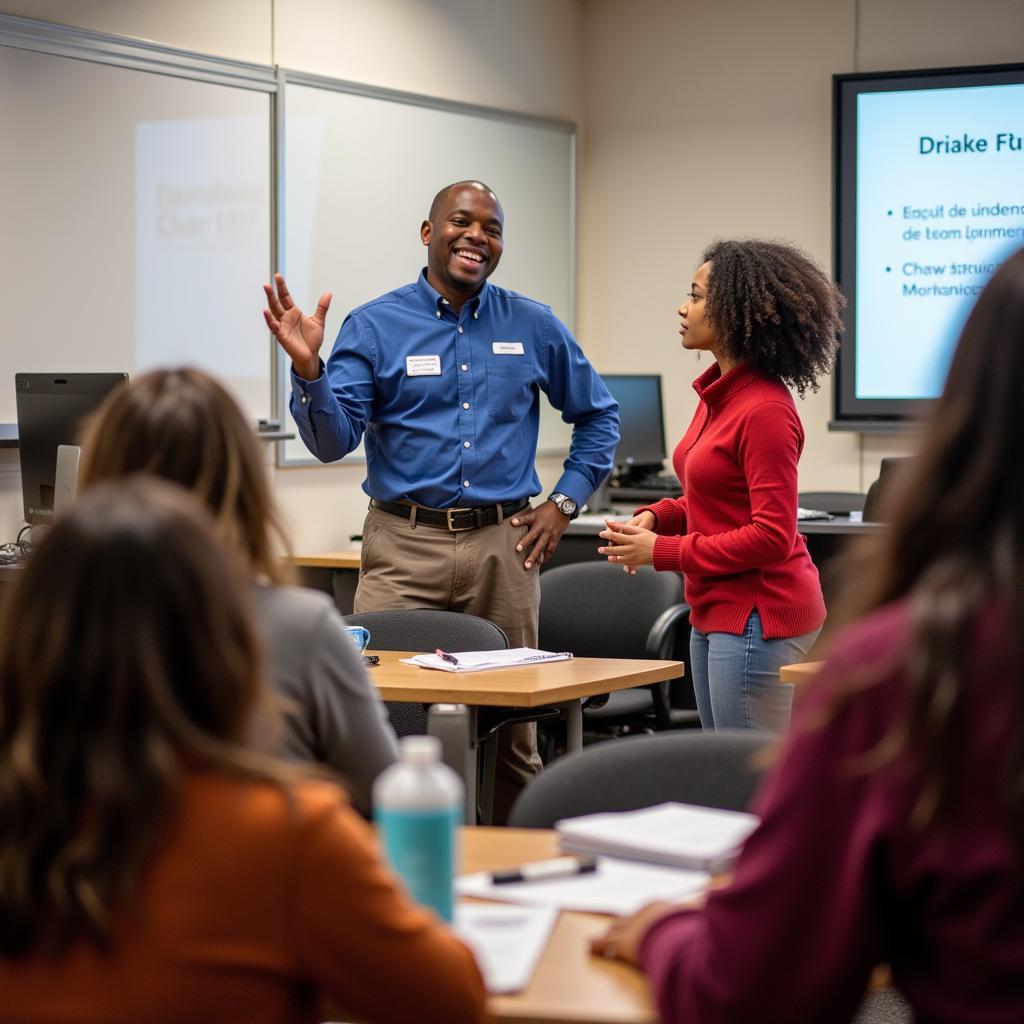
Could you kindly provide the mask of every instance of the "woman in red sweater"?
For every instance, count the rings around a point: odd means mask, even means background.
[[[886,962],[920,1024],[1018,1024],[1024,1020],[1024,460],[1024,416],[1024,250],[1002,264],[982,294],[965,327],[921,448],[890,498],[888,530],[869,541],[869,549],[845,577],[847,600],[839,616],[856,620],[832,642],[828,660],[801,700],[780,760],[756,799],[762,822],[744,846],[730,886],[710,894],[702,911],[655,905],[618,924],[597,945],[598,951],[637,963],[647,972],[663,1022],[849,1022],[875,964]]]
[[[779,666],[802,660],[826,619],[819,577],[797,528],[797,465],[805,439],[789,386],[803,395],[832,366],[840,328],[841,295],[825,274],[798,249],[779,243],[749,240],[717,242],[707,249],[680,312],[683,348],[711,352],[716,362],[693,383],[700,400],[692,422],[672,459],[684,494],[639,510],[627,524],[609,521],[601,536],[610,542],[598,550],[628,570],[644,564],[685,574],[687,600],[691,606],[691,667],[702,726],[781,732],[788,724],[792,690],[778,681]]]

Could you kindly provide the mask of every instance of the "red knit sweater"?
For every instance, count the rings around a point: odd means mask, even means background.
[[[744,364],[722,375],[716,363],[693,383],[700,400],[691,425],[674,452],[673,463],[683,488],[683,498],[662,500],[647,508],[656,515],[654,568],[684,572],[686,598],[692,608],[691,621],[699,630],[741,634],[753,609],[760,614],[765,639],[798,636],[822,626],[826,612],[817,571],[808,554],[805,538],[797,532],[797,465],[805,438],[791,394],[780,382],[764,376]]]

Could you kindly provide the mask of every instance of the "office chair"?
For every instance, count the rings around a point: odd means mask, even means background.
[[[682,577],[675,573],[657,571],[646,565],[634,576],[624,573],[621,566],[595,560],[552,568],[541,574],[539,644],[545,650],[570,651],[577,656],[688,661],[689,607],[683,601]],[[584,728],[605,732],[627,732],[637,729],[663,729],[699,723],[689,670],[675,685],[683,694],[674,698],[686,707],[672,707],[669,682],[619,691],[584,704]]]
[[[430,609],[399,609],[350,614],[345,617],[347,624],[366,628],[371,635],[367,650],[397,650],[421,653],[432,652],[439,647],[448,650],[499,650],[508,648],[508,640],[503,630],[489,620],[463,613]],[[427,719],[425,706],[413,703],[388,701],[386,705],[397,736],[426,733]]]
[[[550,828],[560,819],[598,812],[633,810],[673,801],[732,810],[747,810],[762,775],[757,756],[774,740],[771,736],[754,732],[721,730],[712,732],[686,731],[629,737],[615,742],[597,744],[554,761],[523,790],[512,809],[509,820],[510,827]]]

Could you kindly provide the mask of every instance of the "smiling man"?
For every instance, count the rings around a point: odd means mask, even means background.
[[[313,316],[302,315],[280,275],[265,289],[269,305],[264,319],[292,361],[292,412],[304,442],[321,461],[333,461],[351,452],[365,435],[367,477],[363,486],[371,501],[363,532],[362,565],[355,601],[356,612],[404,608],[449,609],[482,616],[501,626],[513,647],[537,645],[540,565],[551,557],[570,520],[610,471],[618,437],[617,405],[569,332],[546,305],[487,282],[502,256],[504,215],[495,194],[479,181],[463,181],[445,187],[436,195],[420,231],[428,263],[418,280],[355,309],[345,319],[326,366],[319,357],[331,294],[324,293]],[[506,726],[500,736],[494,818],[502,822],[517,792],[539,767],[534,724]],[[541,390],[574,428],[570,452],[555,490],[534,509],[528,500],[542,490],[535,468]]]

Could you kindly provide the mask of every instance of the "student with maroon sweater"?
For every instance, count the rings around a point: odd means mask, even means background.
[[[824,273],[800,251],[780,243],[748,240],[718,242],[707,248],[679,314],[684,349],[711,352],[716,361],[693,385],[700,399],[692,423],[674,453],[674,464],[684,495],[640,509],[628,523],[609,521],[601,536],[610,543],[598,550],[630,571],[643,564],[686,574],[686,597],[692,609],[691,667],[702,726],[782,732],[788,723],[792,690],[778,681],[779,667],[803,659],[826,619],[819,577],[797,525],[797,465],[805,439],[789,386],[803,395],[832,364],[840,328],[841,295]]]
[[[920,1024],[1017,1024],[1024,1019],[1024,462],[1024,417],[1024,254],[1021,250],[999,268],[968,319],[919,453],[889,498],[887,533],[875,537],[844,579],[848,593],[838,617],[857,620],[835,637],[825,666],[802,698],[782,756],[756,799],[762,822],[744,846],[731,885],[709,895],[703,911],[654,905],[619,923],[595,944],[596,950],[640,965],[650,978],[662,1021],[718,1024],[728,1021],[849,1021],[875,964],[885,961]]]

